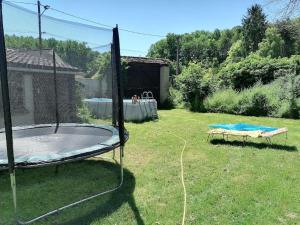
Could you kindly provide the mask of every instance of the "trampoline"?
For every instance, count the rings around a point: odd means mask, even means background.
[[[92,157],[98,155],[111,151],[120,146],[119,133],[117,129],[111,126],[84,124],[60,124],[56,133],[56,124],[44,124],[42,125],[26,126],[13,128],[14,140],[14,148],[15,166],[19,168],[34,167],[44,166],[52,164],[58,164],[65,163],[68,161],[74,161]],[[0,169],[8,169],[8,162],[6,150],[6,142],[4,130],[0,130]],[[126,134],[126,140],[128,137]]]
[[[36,13],[11,3],[0,1],[0,109],[4,109],[0,113],[0,165],[1,175],[8,171],[10,177],[12,196],[15,213],[16,224],[30,224],[58,213],[66,209],[111,192],[118,190],[123,185],[123,163],[125,143],[128,139],[129,135],[124,126],[123,99],[123,79],[121,71],[120,47],[118,27],[111,29],[83,24],[60,19],[40,14],[37,18]],[[55,165],[56,169],[59,164],[86,159],[103,154],[112,151],[112,159],[120,169],[119,184],[108,190],[77,199],[71,203],[30,219],[21,218],[21,209],[18,205],[17,191],[18,177],[16,171],[20,168],[24,169],[29,168]],[[102,125],[95,124],[90,112],[83,101],[81,86],[77,84],[75,77],[79,75],[83,76],[94,75],[90,73],[97,73],[103,79],[102,86],[97,85],[99,80],[93,80],[100,98],[111,99],[111,104],[107,108],[108,113],[105,120],[96,121]],[[61,42],[67,40],[76,46],[71,52],[67,49],[56,52],[52,49],[43,48],[43,41],[40,35],[38,48],[5,47],[5,38],[12,36],[19,38],[20,34],[13,31],[33,30],[38,28],[40,34]],[[101,65],[94,62],[99,57],[106,61]],[[93,56],[87,58],[82,49]],[[28,33],[30,40],[36,39]],[[75,184],[70,191],[76,191]],[[118,159],[114,156],[118,149]],[[60,35],[65,39],[59,40]],[[38,8],[42,7],[38,1]],[[30,27],[40,24],[39,27]],[[103,159],[111,159],[100,156]],[[22,21],[27,21],[25,25]]]

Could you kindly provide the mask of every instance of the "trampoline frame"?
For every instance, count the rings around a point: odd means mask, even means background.
[[[111,46],[112,73],[116,80],[112,79],[112,88],[118,92],[112,96],[113,98],[112,126],[117,128],[119,132],[119,145],[111,146],[110,150],[113,150],[113,157],[114,159],[116,147],[120,147],[120,182],[116,187],[79,200],[46,213],[27,221],[22,221],[18,220],[17,201],[17,196],[16,194],[17,190],[15,172],[16,168],[14,156],[11,113],[8,81],[7,72],[7,68],[6,53],[4,32],[3,25],[3,19],[2,8],[3,0],[0,0],[0,70],[1,88],[2,94],[3,110],[7,151],[8,165],[8,170],[10,175],[11,187],[13,199],[15,218],[15,222],[18,224],[30,224],[37,221],[58,213],[64,210],[78,205],[95,198],[117,190],[123,185],[123,169],[124,147],[126,140],[128,137],[124,127],[123,102],[123,89],[121,75],[121,71],[120,48],[118,26],[112,29],[113,33],[113,40]],[[53,54],[54,68],[54,79],[56,79],[55,54]],[[58,113],[56,113],[57,129],[59,126]],[[60,163],[51,163],[55,165]],[[80,158],[76,159],[80,161]]]
[[[43,214],[39,216],[27,221],[23,221],[19,220],[16,217],[17,224],[24,225],[30,224],[36,222],[36,221],[44,219],[56,214],[60,213],[60,212],[69,208],[74,207],[80,204],[88,201],[98,197],[115,191],[122,187],[123,182],[124,178],[123,166],[124,152],[124,146],[120,146],[119,155],[120,174],[120,179],[119,184],[115,187],[105,191],[97,193],[88,197],[79,200],[69,204],[56,209]],[[16,195],[16,186],[15,177],[13,177],[14,183],[11,184],[14,185],[14,195]],[[115,149],[113,149],[113,156],[112,160],[117,164],[119,163],[115,160]],[[109,158],[105,158],[101,157],[101,158],[105,159]]]
[[[68,156],[61,159],[57,159],[52,161],[25,162],[21,163],[15,162],[15,167],[21,169],[26,168],[30,168],[43,167],[51,165],[58,165],[66,163],[71,162],[77,161],[93,157],[106,153],[120,147],[119,143],[115,141],[111,145],[106,143],[110,141],[109,139],[104,142],[100,144],[91,146],[84,149],[92,149],[91,153],[88,151],[83,152],[74,156]],[[108,126],[89,124],[64,123],[59,125],[59,127],[80,127],[87,128],[103,129],[112,132],[112,137],[116,139],[117,132],[113,126]],[[18,127],[14,127],[13,132],[17,131],[33,129],[46,128],[51,128],[56,129],[56,124],[41,124],[43,125],[38,125]],[[3,165],[0,160],[0,170],[7,170],[7,166],[1,166]],[[125,133],[125,142],[128,138],[128,133]],[[0,129],[0,133],[4,133],[3,129]]]

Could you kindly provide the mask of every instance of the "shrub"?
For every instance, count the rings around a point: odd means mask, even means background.
[[[224,89],[222,90],[216,91],[214,94],[205,99],[204,104],[205,107],[207,111],[218,113],[229,113],[234,114],[235,112],[235,108],[237,104],[237,92],[232,89]]]
[[[206,98],[204,102],[205,109],[210,112],[226,113],[246,115],[251,116],[271,116],[276,117],[295,118],[299,118],[300,110],[300,98],[290,98],[289,93],[290,89],[285,89],[281,93],[282,80],[278,80],[268,85],[263,85],[259,83],[253,87],[239,92],[237,92],[231,89],[221,90],[218,91]]]
[[[209,94],[209,86],[210,74],[202,65],[202,64],[193,63],[189,63],[189,65],[183,68],[183,70],[181,74],[176,77],[176,84],[179,88],[179,90],[182,94],[183,98],[184,101],[188,103],[189,108],[193,111],[204,111],[203,101],[205,97]]]
[[[78,122],[87,123],[90,121],[91,117],[92,117],[90,112],[86,105],[83,101],[82,90],[83,87],[82,86],[79,82],[76,82],[75,85],[75,90],[76,108],[76,115]]]
[[[171,98],[174,107],[184,108],[182,107],[184,107],[184,103],[182,94],[181,93],[178,89],[171,87],[169,90],[170,96],[170,100]]]
[[[290,118],[300,118],[300,101],[299,103],[300,95],[300,75],[295,75],[295,72],[287,75],[283,77],[280,77],[277,81],[279,85],[279,86],[278,90],[282,90],[279,93],[279,97],[282,103],[283,103],[276,114],[276,116]]]
[[[293,102],[289,102],[291,101],[285,100],[281,101],[280,107],[275,111],[273,116],[276,117],[299,119],[300,117],[300,97]]]
[[[168,96],[166,100],[160,103],[159,108],[162,109],[171,109],[175,107],[174,99],[170,92],[170,89],[169,92]]]
[[[266,94],[261,92],[252,92],[250,91],[248,95],[242,95],[243,97],[238,101],[237,102],[236,109],[239,113],[239,114],[255,116],[267,116],[270,114],[271,110],[270,111],[271,108],[269,100]]]

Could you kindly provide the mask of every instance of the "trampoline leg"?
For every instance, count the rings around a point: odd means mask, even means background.
[[[117,190],[122,186],[124,177],[123,168],[124,148],[124,146],[120,146],[120,180],[119,184],[115,187],[106,191],[95,194],[91,196],[72,203],[59,208],[32,219],[32,220],[27,221],[23,221],[17,220],[17,224],[25,225],[26,224],[30,224],[40,220],[59,213],[64,210],[78,205],[100,196],[113,192]],[[16,201],[15,182],[13,186],[13,178],[12,180],[12,187],[14,186],[13,191],[14,189],[14,196],[15,212],[16,210]]]
[[[115,159],[115,148],[113,151],[113,157],[112,157],[114,161]]]
[[[57,176],[58,172],[58,167],[60,166],[56,165],[55,166],[55,173]]]
[[[124,146],[120,146],[120,176],[121,174],[120,180],[121,178],[120,182],[119,187],[121,187],[123,183],[123,179],[124,175],[123,172],[124,174],[123,169],[123,164],[124,150]]]
[[[15,218],[16,222],[18,221],[17,212],[17,201],[16,188],[16,184],[15,171],[14,171],[10,174],[11,184],[12,191],[13,197],[13,202],[14,206]]]

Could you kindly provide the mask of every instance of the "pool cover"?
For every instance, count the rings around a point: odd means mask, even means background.
[[[240,123],[236,124],[213,124],[208,126],[211,128],[218,128],[227,130],[244,131],[256,131],[269,132],[274,131],[279,129],[277,128],[269,127],[265,126],[255,125],[243,123]]]

